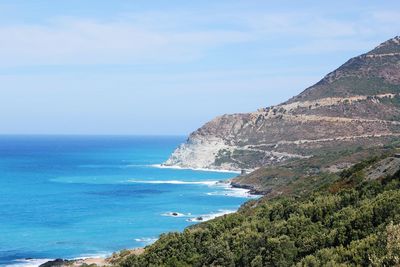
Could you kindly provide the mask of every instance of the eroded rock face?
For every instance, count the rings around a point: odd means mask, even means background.
[[[164,165],[194,168],[229,169],[233,170],[246,169],[253,169],[270,164],[279,163],[291,158],[310,157],[322,149],[329,150],[338,150],[356,146],[371,147],[385,144],[400,136],[400,38],[396,37],[385,42],[370,52],[352,59],[333,72],[324,77],[320,82],[284,103],[273,107],[262,108],[255,112],[243,114],[223,115],[209,122],[189,136],[188,141],[180,146]]]
[[[215,160],[220,150],[227,148],[223,139],[210,135],[193,135],[189,138],[187,143],[181,145],[165,163],[165,165],[170,166],[176,166],[184,168],[213,168]]]

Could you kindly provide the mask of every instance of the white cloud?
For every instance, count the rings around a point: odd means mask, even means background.
[[[340,19],[334,16],[328,16],[322,11],[277,12],[271,11],[226,11],[210,14],[203,10],[194,13],[183,9],[168,13],[157,12],[119,15],[110,21],[102,21],[94,19],[64,17],[62,18],[48,18],[47,23],[37,24],[0,25],[0,66],[84,64],[166,63],[196,60],[206,56],[211,49],[239,43],[255,43],[267,46],[281,53],[290,53],[311,54],[336,51],[352,51],[371,48],[372,44],[395,33],[399,26],[398,13],[393,11],[382,11],[366,12],[357,17],[345,19]]]
[[[36,64],[65,64],[72,63],[76,64],[117,63],[131,63],[136,61],[145,62],[175,61],[186,60],[198,57],[210,48],[229,43],[245,42],[249,37],[245,32],[216,30],[184,32],[167,30],[162,31],[143,27],[138,27],[134,24],[127,22],[100,22],[92,20],[66,19],[45,25],[20,25],[0,27],[0,38],[1,48],[0,52],[1,64],[5,65]]]

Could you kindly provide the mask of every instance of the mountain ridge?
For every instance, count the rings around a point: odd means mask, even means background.
[[[254,112],[248,113],[226,114],[215,118],[191,134],[186,142],[176,149],[172,155],[164,164],[168,166],[177,166],[187,168],[198,168],[236,170],[246,169],[251,171],[263,166],[278,164],[294,158],[299,159],[315,156],[323,149],[328,151],[360,146],[367,147],[381,146],[400,136],[400,37],[396,36],[366,53],[349,60],[337,69],[329,73],[317,83],[296,96],[278,105],[259,109]]]

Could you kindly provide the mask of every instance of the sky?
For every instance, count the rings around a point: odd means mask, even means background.
[[[259,108],[278,104],[299,93],[350,58],[366,52],[386,40],[400,34],[400,1],[337,0],[333,1],[298,0],[294,1],[222,0],[208,1],[166,0],[84,0],[0,0],[0,134],[100,134],[133,135],[186,135],[214,117],[227,113],[251,112]]]

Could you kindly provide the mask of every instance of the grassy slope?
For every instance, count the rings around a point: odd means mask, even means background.
[[[114,264],[120,266],[294,266],[318,266],[322,265],[339,266],[366,265],[379,266],[391,266],[398,263],[400,252],[400,172],[390,177],[374,181],[364,181],[364,170],[380,159],[376,157],[360,163],[341,173],[337,179],[328,180],[312,193],[306,195],[286,196],[247,202],[237,213],[225,216],[187,229],[182,233],[171,233],[162,235],[156,243],[146,248],[145,253],[139,256],[129,255],[125,252],[114,256]]]
[[[242,186],[266,193],[268,198],[271,198],[281,194],[286,194],[296,195],[308,193],[320,185],[332,182],[339,178],[339,173],[335,173],[330,170],[332,166],[343,169],[356,163],[368,157],[372,154],[379,156],[385,155],[393,150],[393,146],[386,146],[384,147],[363,149],[359,147],[351,147],[337,151],[327,151],[323,154],[319,154],[311,158],[303,159],[296,159],[282,163],[278,165],[263,167],[245,176],[240,176],[232,180],[236,186]]]

